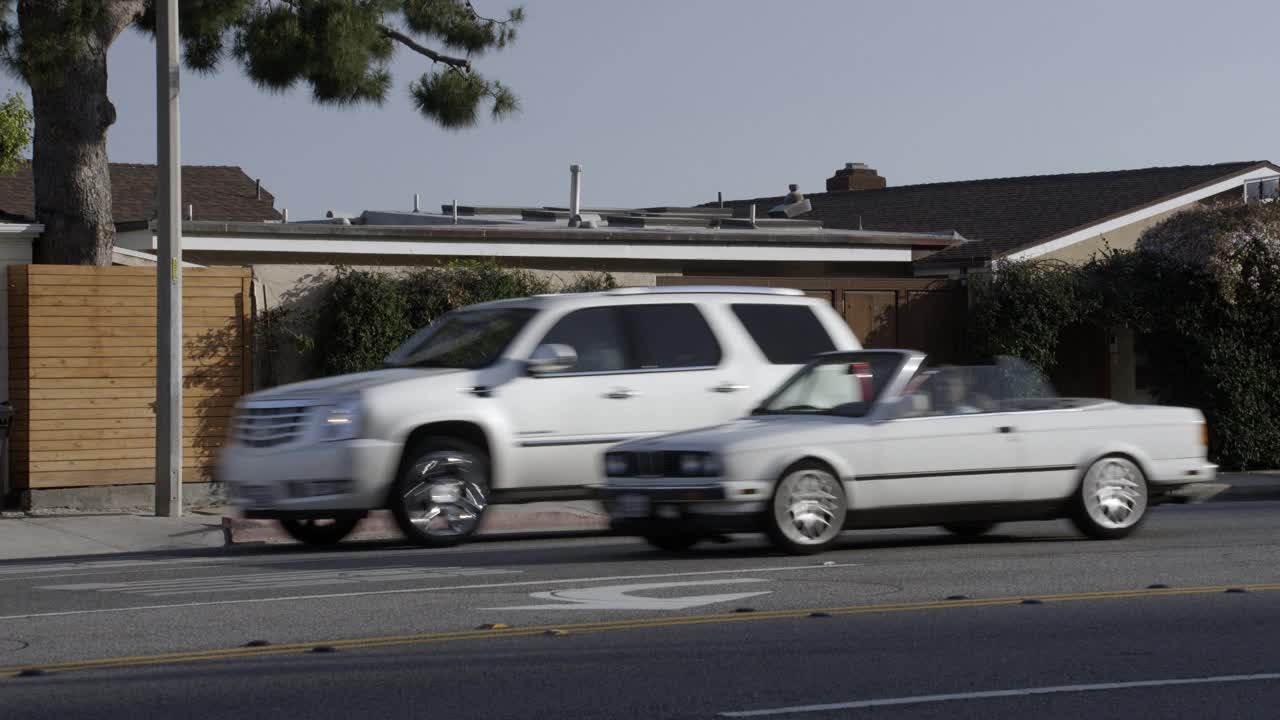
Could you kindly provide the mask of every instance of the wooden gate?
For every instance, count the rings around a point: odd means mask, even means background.
[[[26,265],[9,267],[10,389],[16,412],[11,434],[11,489],[59,488],[155,482],[156,273],[154,268]],[[198,482],[210,479],[213,454],[224,438],[235,400],[251,387],[250,271],[239,267],[183,270],[184,392],[184,481]]]
[[[842,315],[865,348],[904,348],[924,351],[937,361],[960,362],[964,359],[967,297],[965,287],[955,280],[919,278],[879,278],[717,277],[663,276],[658,278],[658,285],[734,285],[797,288],[809,296],[825,299]]]

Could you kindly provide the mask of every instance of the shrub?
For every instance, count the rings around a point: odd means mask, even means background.
[[[1075,324],[1132,328],[1149,358],[1149,387],[1160,403],[1197,407],[1209,421],[1211,456],[1228,468],[1280,467],[1280,369],[1280,205],[1233,205],[1196,208],[1177,214],[1144,233],[1133,252],[1104,252],[1080,267],[1032,261],[1001,263],[990,277],[976,277],[971,289],[968,328],[972,346],[985,354],[1003,353],[1022,357],[1050,371],[1063,329]]]
[[[443,314],[460,307],[481,302],[555,292],[587,292],[617,287],[614,278],[607,273],[584,273],[565,281],[555,281],[526,270],[504,268],[491,261],[457,261],[438,266],[414,269],[397,274],[341,267],[321,278],[321,297],[315,312],[304,315],[276,309],[259,317],[259,330],[269,351],[282,351],[288,347],[306,355],[306,374],[323,376],[367,371],[379,367],[386,356],[417,330],[432,323]]]

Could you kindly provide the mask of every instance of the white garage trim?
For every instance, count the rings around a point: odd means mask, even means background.
[[[432,242],[361,240],[282,239],[257,237],[216,237],[195,235],[182,237],[183,251],[204,252],[313,254],[323,256],[348,255],[433,256],[670,260],[742,261],[907,262],[912,261],[912,249],[908,247],[849,246],[826,243],[822,244],[752,245],[720,243],[694,244],[623,243],[507,242],[488,240],[481,242],[438,241]],[[130,244],[137,248],[139,238],[134,236]],[[155,251],[154,235],[148,249]]]

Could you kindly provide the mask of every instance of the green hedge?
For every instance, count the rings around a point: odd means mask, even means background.
[[[1000,263],[992,274],[973,280],[969,312],[969,344],[981,354],[1003,353],[1024,357],[1047,371],[1052,371],[1062,331],[1075,324],[1132,328],[1149,361],[1149,385],[1158,402],[1200,408],[1209,421],[1211,455],[1224,466],[1235,469],[1280,467],[1280,308],[1280,206],[1266,205],[1206,207],[1183,212],[1146,231],[1133,252],[1104,252],[1082,266],[1034,261]]]
[[[508,269],[491,262],[457,262],[393,274],[340,267],[323,277],[318,291],[322,294],[314,310],[305,314],[278,309],[261,315],[258,329],[270,349],[288,346],[305,355],[307,375],[322,376],[368,371],[379,367],[386,356],[418,329],[434,322],[441,315],[456,308],[485,301],[557,292],[582,292],[616,288],[615,278],[606,273],[583,273],[566,282],[557,282],[525,270]]]

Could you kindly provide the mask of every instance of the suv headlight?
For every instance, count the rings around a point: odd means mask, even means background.
[[[336,441],[354,439],[360,437],[362,414],[359,395],[353,395],[341,399],[331,404],[322,407],[322,438],[327,441]]]

